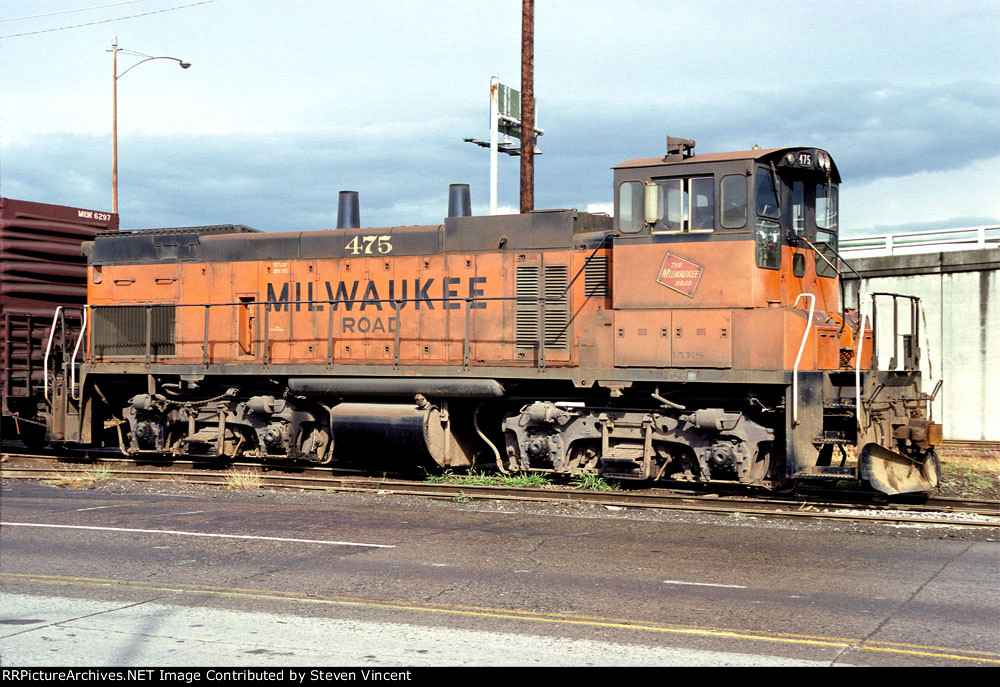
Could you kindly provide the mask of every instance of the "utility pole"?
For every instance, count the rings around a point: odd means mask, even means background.
[[[537,126],[536,102],[533,93],[534,0],[522,0],[522,37],[521,92],[500,83],[497,77],[492,77],[490,87],[490,140],[483,140],[467,137],[462,140],[490,150],[490,211],[492,215],[497,214],[498,196],[498,153],[521,157],[520,166],[520,214],[531,213],[534,208],[534,156],[542,151],[537,150],[536,139],[545,132]],[[513,137],[519,140],[519,148],[514,148]]]
[[[533,84],[534,0],[522,0],[522,38],[521,61],[521,121],[520,190],[520,212],[524,214],[533,211],[534,199],[534,170],[535,126]]]

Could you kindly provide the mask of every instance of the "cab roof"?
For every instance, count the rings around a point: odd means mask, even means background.
[[[622,169],[684,165],[703,163],[726,162],[743,160],[764,161],[768,159],[777,164],[789,153],[797,153],[803,151],[812,151],[823,153],[830,157],[831,165],[831,179],[838,184],[841,180],[836,164],[825,150],[805,146],[770,148],[769,149],[757,148],[743,151],[691,154],[687,155],[677,154],[669,154],[665,156],[650,158],[639,158],[623,162],[613,167],[614,170]]]

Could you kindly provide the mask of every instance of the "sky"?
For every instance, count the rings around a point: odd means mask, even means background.
[[[113,38],[125,49],[192,62],[186,71],[168,59],[144,63],[118,79],[119,203],[122,228],[244,224],[264,230],[309,230],[335,227],[338,190],[359,191],[362,226],[437,224],[446,214],[449,183],[470,183],[474,214],[489,213],[489,154],[463,137],[488,138],[489,77],[519,89],[521,0],[0,0],[0,196],[104,210],[111,209]],[[535,81],[542,155],[536,158],[535,207],[611,212],[612,166],[628,159],[663,155],[666,135],[696,139],[698,152],[806,145],[829,150],[841,171],[841,229],[846,236],[1000,223],[1000,0],[840,0],[826,3],[778,0],[535,0]],[[500,211],[518,211],[518,159],[500,156]],[[140,59],[119,55],[119,74]]]

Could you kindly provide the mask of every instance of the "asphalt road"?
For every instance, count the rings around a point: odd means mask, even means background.
[[[692,514],[635,512],[594,507],[440,501],[384,495],[220,491],[201,487],[117,483],[98,489],[76,490],[8,480],[0,492],[0,656],[3,666],[286,665],[424,666],[461,665],[841,665],[944,666],[1000,664],[1000,549],[995,530],[955,527],[912,527],[732,518]]]

